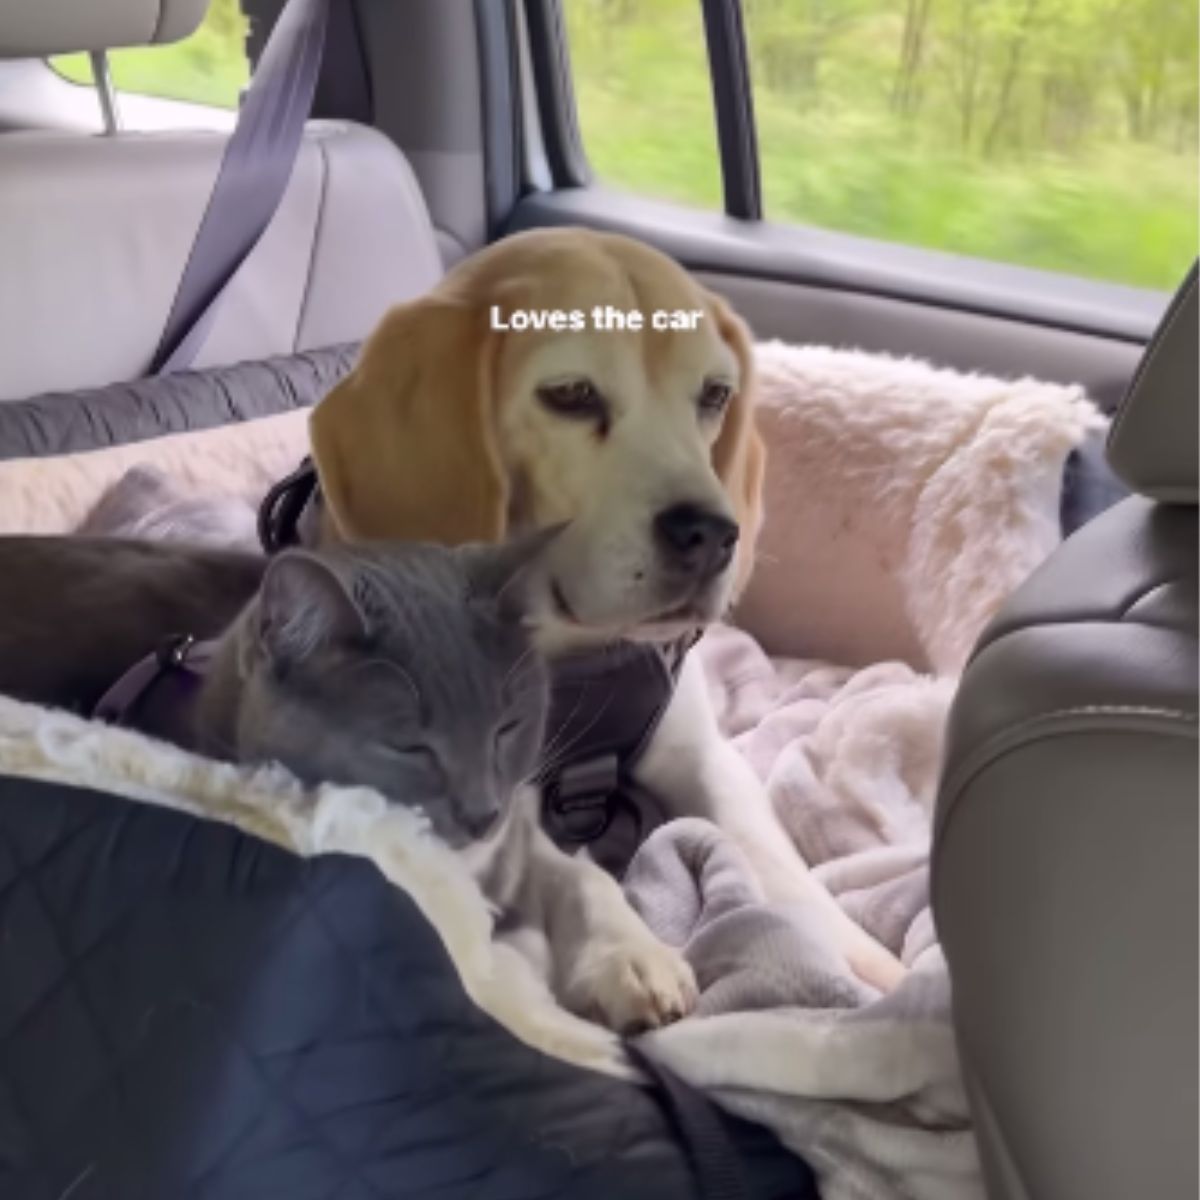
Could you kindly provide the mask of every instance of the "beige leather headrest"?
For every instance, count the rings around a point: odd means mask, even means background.
[[[1200,336],[1198,330],[1197,268],[1194,264],[1152,339],[1110,431],[1106,455],[1113,470],[1133,491],[1163,502],[1196,504],[1200,429]]]
[[[172,42],[187,37],[197,28],[207,11],[209,0],[0,0],[0,58],[21,58]]]

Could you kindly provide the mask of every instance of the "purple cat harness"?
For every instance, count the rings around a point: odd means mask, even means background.
[[[163,641],[156,650],[137,662],[106,691],[92,711],[92,718],[127,727],[189,747],[193,743],[192,713],[208,667],[216,653],[217,641],[198,642],[190,635],[173,635]]]

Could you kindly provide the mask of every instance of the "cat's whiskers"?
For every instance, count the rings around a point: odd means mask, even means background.
[[[506,673],[501,684],[501,694],[507,693],[510,685],[517,674],[528,662],[537,649],[530,644],[515,661]]]
[[[565,745],[544,748],[537,770],[538,777],[555,769],[563,762],[604,716],[612,699],[611,692],[583,728],[578,731]]]
[[[558,731],[543,746],[538,769],[538,775],[557,768],[580,742],[592,730],[603,715],[612,699],[610,694],[590,721],[564,745],[563,738],[588,696],[583,688],[577,696],[573,707],[565,719],[560,723]],[[604,642],[595,649],[598,657],[607,659],[615,657],[621,648],[617,642]]]
[[[575,704],[565,719],[561,722],[558,729],[542,746],[541,754],[542,760],[548,760],[556,753],[560,743],[571,723],[579,713],[584,697],[582,693],[576,696]]]

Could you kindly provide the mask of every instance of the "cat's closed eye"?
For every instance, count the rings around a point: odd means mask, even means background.
[[[498,744],[506,740],[521,729],[522,723],[518,717],[507,721],[498,728],[496,732],[496,738]]]
[[[494,752],[503,761],[516,748],[519,735],[524,731],[525,721],[519,717],[514,717],[502,723],[496,730],[494,736]]]
[[[439,761],[435,752],[429,745],[422,743],[400,744],[381,743],[377,748],[384,756],[406,766],[419,767],[432,771],[439,770]]]

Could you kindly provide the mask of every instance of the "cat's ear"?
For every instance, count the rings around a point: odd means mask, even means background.
[[[549,587],[548,575],[542,568],[545,556],[550,546],[567,526],[565,522],[515,537],[504,543],[463,547],[461,553],[465,556],[473,594],[496,603],[502,616],[507,620],[519,621],[532,620],[537,614],[542,591]]]
[[[310,654],[318,647],[363,636],[366,632],[365,621],[347,586],[332,564],[311,553],[292,550],[278,555],[269,564],[260,589],[257,631],[260,644],[274,660],[296,660]]]

